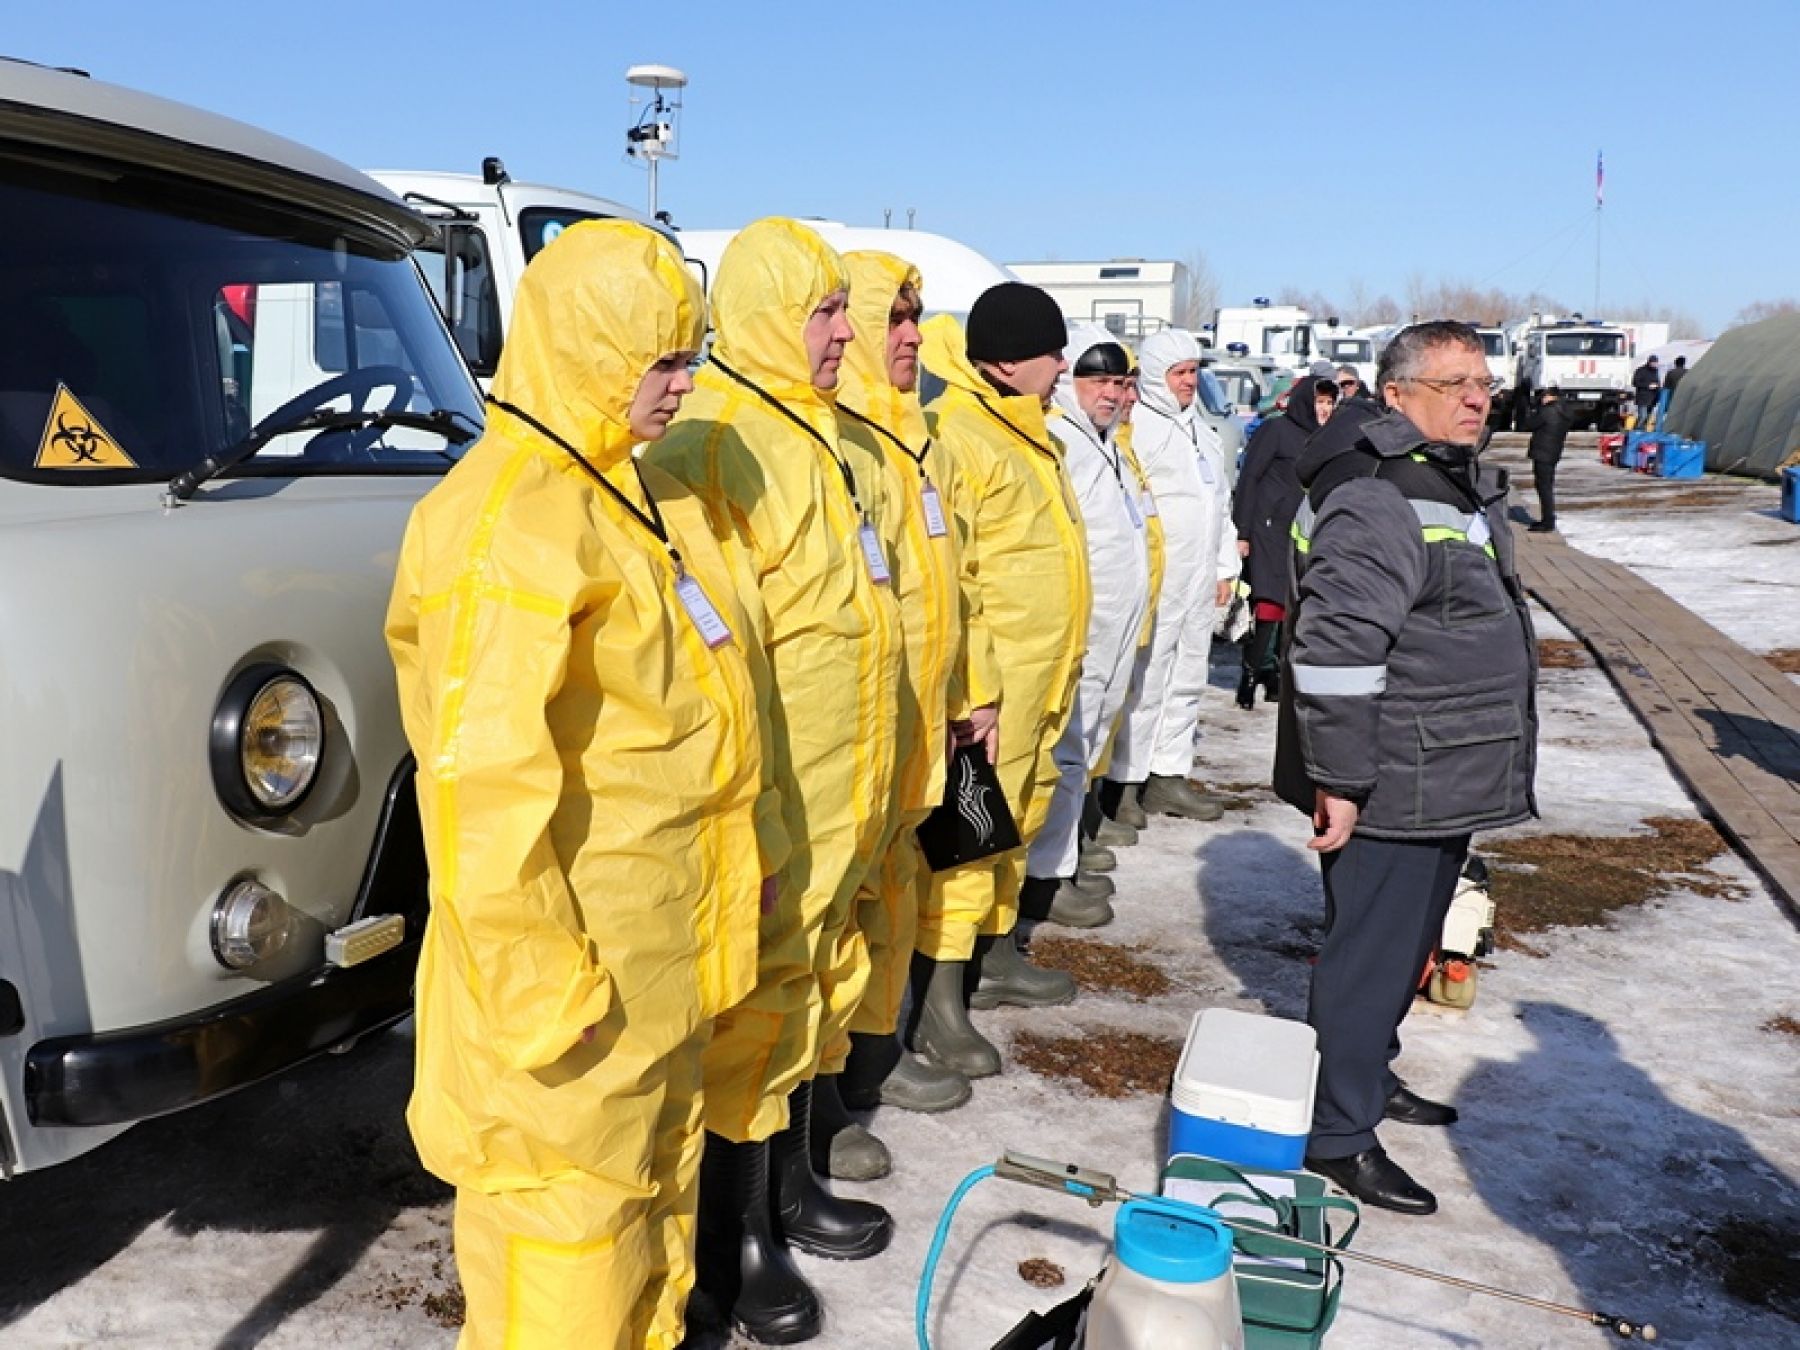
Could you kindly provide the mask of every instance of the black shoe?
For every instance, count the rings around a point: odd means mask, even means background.
[[[794,1247],[809,1254],[835,1260],[859,1260],[875,1256],[887,1247],[892,1237],[892,1219],[879,1205],[835,1196],[822,1185],[813,1170],[809,1148],[813,1086],[809,1080],[789,1096],[790,1124],[769,1140],[773,1216],[779,1233]]]
[[[1535,534],[1548,533],[1552,533],[1556,532],[1556,528],[1553,524],[1549,524],[1540,522],[1529,526],[1526,532]]]
[[[1253,710],[1255,705],[1255,693],[1258,683],[1256,669],[1246,664],[1241,673],[1236,692],[1236,706],[1244,710]]]
[[[773,1228],[769,1184],[769,1148],[766,1140],[739,1144],[708,1132],[702,1158],[696,1240],[696,1284],[738,1333],[767,1346],[796,1344],[816,1337],[824,1330],[821,1299],[794,1266],[790,1253]]]
[[[1459,1113],[1454,1107],[1426,1099],[1416,1094],[1402,1084],[1397,1086],[1387,1100],[1384,1110],[1385,1119],[1414,1125],[1433,1126],[1447,1126],[1459,1120]]]
[[[1363,1203],[1409,1215],[1429,1215],[1438,1209],[1435,1196],[1417,1183],[1377,1145],[1349,1157],[1323,1159],[1307,1156],[1304,1169],[1326,1178]]]

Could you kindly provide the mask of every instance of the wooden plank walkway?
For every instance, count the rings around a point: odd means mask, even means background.
[[[1709,815],[1773,887],[1795,921],[1800,921],[1800,686],[1626,567],[1576,550],[1556,535],[1533,535],[1516,531],[1520,572],[1528,590],[1589,647],[1646,726],[1653,741]]]

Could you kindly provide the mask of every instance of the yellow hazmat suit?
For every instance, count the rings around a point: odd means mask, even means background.
[[[723,253],[713,288],[715,339],[713,357],[665,438],[646,452],[647,459],[689,486],[706,505],[715,530],[745,545],[768,620],[768,651],[775,687],[770,757],[792,847],[775,910],[763,917],[755,992],[720,1018],[705,1059],[706,1127],[735,1142],[765,1139],[787,1124],[787,1094],[817,1072],[822,1048],[842,1035],[869,979],[867,949],[850,930],[855,892],[890,825],[901,654],[899,620],[891,584],[877,579],[861,544],[862,494],[877,487],[861,481],[842,448],[831,394],[814,389],[802,329],[825,297],[848,286],[843,261],[815,233],[794,221],[768,218],[741,231]]]
[[[921,275],[903,260],[883,252],[859,251],[844,255],[851,279],[850,319],[857,337],[846,352],[837,399],[847,445],[882,475],[885,488],[884,534],[889,537],[904,638],[906,676],[900,696],[894,831],[857,895],[856,926],[868,945],[871,971],[868,987],[849,1024],[853,1032],[886,1035],[897,1026],[929,876],[913,831],[943,797],[952,679],[961,654],[962,630],[954,472],[947,453],[931,439],[917,394],[893,386],[886,358],[889,314],[903,286],[920,291]],[[823,1072],[841,1071],[848,1039],[826,1049]]]
[[[1043,826],[1058,776],[1051,752],[1070,717],[1085,644],[1091,596],[1083,522],[1056,443],[1049,433],[1037,398],[999,395],[967,360],[963,330],[952,316],[938,315],[924,324],[923,364],[949,386],[927,411],[934,439],[948,452],[955,467],[966,625],[963,699],[971,708],[1000,703],[998,777],[1027,846]],[[1020,851],[934,875],[921,919],[917,949],[937,961],[968,960],[978,935],[1007,933],[1015,923],[1025,852]]]
[[[611,222],[574,225],[536,258],[522,279],[493,393],[500,404],[480,441],[411,515],[386,626],[407,734],[415,753],[432,903],[417,985],[417,1074],[408,1119],[424,1165],[458,1188],[454,1240],[469,1313],[460,1346],[675,1346],[689,1284],[700,1131],[701,1058],[713,1015],[748,992],[753,979],[760,878],[782,862],[786,844],[762,768],[755,619],[735,598],[742,572],[715,543],[700,505],[669,477],[634,465],[627,412],[643,374],[664,355],[698,347],[705,303],[673,247],[643,227]],[[732,634],[710,642],[681,600],[697,584]]]

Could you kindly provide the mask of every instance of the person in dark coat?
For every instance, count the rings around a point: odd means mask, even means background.
[[[1322,870],[1326,927],[1311,981],[1308,1020],[1318,1034],[1319,1070],[1305,1166],[1368,1204],[1414,1215],[1433,1212],[1437,1199],[1387,1154],[1375,1132],[1387,1122],[1442,1127],[1457,1120],[1456,1108],[1413,1093],[1394,1073],[1401,1025],[1441,931],[1474,832],[1517,824],[1536,814],[1536,642],[1508,531],[1506,474],[1479,460],[1492,397],[1484,347],[1475,329],[1437,320],[1405,328],[1384,350],[1376,382],[1387,411],[1353,399],[1308,446],[1295,470],[1306,490],[1290,534],[1295,560],[1273,782],[1278,795],[1309,818]]]
[[[1671,369],[1664,380],[1664,387],[1672,402],[1677,386],[1687,373],[1687,357],[1683,355],[1675,358]]]
[[[1545,391],[1543,403],[1529,415],[1527,426],[1531,437],[1528,452],[1540,507],[1538,520],[1528,528],[1531,533],[1552,533],[1556,527],[1554,486],[1556,470],[1572,425],[1572,414],[1567,403],[1561,399],[1559,390],[1553,387]]]
[[[1243,671],[1237,691],[1238,706],[1253,708],[1256,685],[1263,684],[1266,702],[1279,697],[1279,640],[1291,573],[1289,535],[1294,515],[1303,494],[1295,466],[1308,440],[1333,413],[1339,392],[1333,378],[1308,375],[1294,382],[1284,414],[1267,419],[1250,439],[1240,473],[1233,510],[1240,555],[1246,559],[1242,579],[1248,587],[1254,625],[1244,644]]]
[[[1633,372],[1632,380],[1637,416],[1636,425],[1638,430],[1649,430],[1649,421],[1657,404],[1661,386],[1661,377],[1656,356],[1652,355]]]

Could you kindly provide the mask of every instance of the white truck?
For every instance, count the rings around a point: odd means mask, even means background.
[[[418,249],[418,260],[461,351],[484,388],[494,374],[520,276],[535,254],[569,225],[588,219],[625,219],[652,226],[675,239],[674,233],[619,202],[567,189],[511,180],[500,158],[487,157],[481,175],[417,171],[374,171],[370,175],[439,227],[439,237]]]
[[[1622,423],[1623,409],[1632,397],[1631,379],[1633,368],[1629,335],[1618,327],[1571,318],[1541,323],[1527,329],[1520,345],[1517,388],[1513,400],[1514,425],[1521,429],[1543,390],[1555,386],[1572,408],[1576,429],[1615,430]]]
[[[1260,297],[1248,306],[1222,307],[1217,310],[1209,331],[1202,336],[1213,347],[1223,352],[1273,358],[1281,368],[1296,374],[1305,372],[1314,360],[1319,359],[1314,323],[1309,312],[1299,306],[1275,305]]]
[[[1500,384],[1493,397],[1489,416],[1490,424],[1504,428],[1511,422],[1517,385],[1516,357],[1511,340],[1505,327],[1496,324],[1474,323],[1472,325],[1482,341],[1486,360],[1491,377]]]
[[[1375,385],[1377,350],[1371,332],[1350,326],[1340,326],[1333,317],[1322,327],[1314,326],[1314,336],[1318,358],[1328,361],[1335,367],[1348,365],[1354,368],[1365,386],[1373,391]]]

